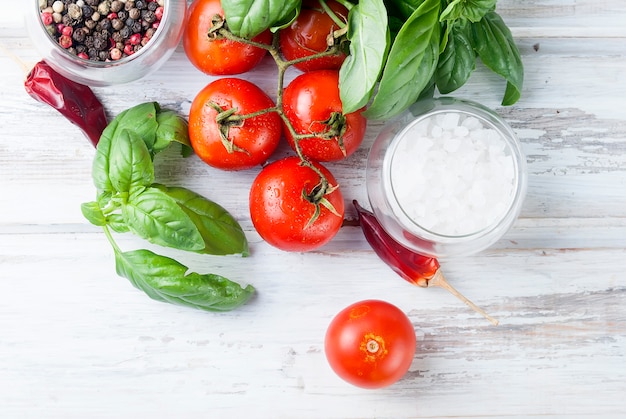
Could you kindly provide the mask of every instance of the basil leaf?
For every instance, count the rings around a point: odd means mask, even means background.
[[[461,19],[466,19],[472,22],[477,22],[481,20],[485,14],[495,9],[497,0],[452,0],[440,15],[440,21],[455,21]]]
[[[163,110],[158,112],[156,118],[158,125],[155,135],[155,140],[151,152],[152,156],[169,147],[172,142],[176,142],[182,144],[183,150],[183,156],[188,156],[194,153],[190,143],[187,121],[175,112],[170,110]]]
[[[98,203],[93,201],[91,202],[81,204],[81,211],[84,217],[92,224],[96,226],[102,226],[106,225],[106,218],[103,213]]]
[[[396,38],[392,46],[380,81],[378,90],[371,105],[364,113],[367,118],[376,119],[388,119],[407,109],[419,97],[421,92],[428,84],[436,68],[439,51],[439,43],[440,29],[438,17],[440,6],[440,0],[425,0],[405,23]]]
[[[130,229],[121,213],[114,213],[107,216],[107,226],[113,230],[118,233],[125,233],[130,232]]]
[[[514,41],[510,31],[499,15],[495,12],[489,12],[478,22],[471,24],[471,39],[473,46],[481,60],[488,68],[505,79],[507,82],[507,86],[504,97],[502,101],[502,105],[506,106],[514,104],[520,98],[523,85],[524,70],[518,49]]]
[[[149,150],[151,149],[155,140],[155,134],[158,127],[156,120],[156,115],[159,108],[157,103],[153,102],[148,102],[137,105],[122,112],[115,117],[107,126],[103,132],[98,144],[92,168],[92,176],[99,195],[109,192],[115,192],[115,188],[111,185],[109,169],[110,167],[109,160],[112,141],[124,130],[129,130],[134,132],[140,136],[144,141]]]
[[[437,69],[435,75],[435,80],[438,90],[443,94],[447,94],[456,90],[465,84],[474,70],[475,70],[476,54],[472,46],[470,38],[469,25],[464,21],[458,21],[453,24],[449,25],[448,38],[444,51],[440,55]]]
[[[115,251],[116,268],[117,274],[128,279],[135,287],[144,292],[151,298],[155,300],[207,311],[226,311],[234,309],[246,303],[256,290],[250,284],[243,288],[238,284],[224,277],[213,274],[199,274],[194,272],[188,273],[189,268],[171,258],[159,255],[148,250],[142,249],[128,252]]]
[[[349,48],[350,52],[340,69],[339,76],[340,94],[344,115],[358,110],[368,103],[384,64],[389,42],[389,33],[387,27],[387,14],[385,6],[382,0],[369,0],[352,7],[349,13],[347,37],[350,42]]]
[[[123,111],[114,118],[103,132],[100,141],[110,142],[116,136],[125,129],[133,131],[139,135],[144,140],[149,150],[153,146],[158,125],[156,118],[160,108],[156,102],[147,102],[132,107]]]
[[[205,245],[203,238],[193,222],[179,206],[176,201],[158,188],[154,187],[148,187],[142,192],[131,197],[122,208],[122,214],[127,225],[132,232],[152,243],[182,250],[197,251],[204,249]]]
[[[268,0],[222,0],[221,3],[229,30],[235,35],[243,38],[250,39],[271,27],[280,26],[292,21],[300,6],[302,0],[286,0],[282,1]]]
[[[447,45],[451,28],[450,30],[451,25],[445,22],[444,22],[442,26],[443,26],[444,30],[441,36],[439,48],[439,55],[441,55],[444,51]]]
[[[150,185],[154,180],[154,168],[149,151],[141,137],[133,131],[123,129],[112,141],[108,160],[109,164],[109,178],[114,191],[132,193],[138,188],[142,188]]]
[[[241,253],[244,257],[249,255],[248,241],[239,223],[223,207],[192,191],[181,187],[167,187],[163,185],[154,185],[175,200],[182,209],[195,224],[203,238],[205,246],[201,253],[220,255],[234,254]]]
[[[425,0],[386,0],[387,7],[391,16],[399,18],[404,21],[410,17],[413,13]]]
[[[109,176],[109,158],[111,147],[112,136],[105,136],[106,130],[108,129],[105,129],[97,146],[95,156],[92,165],[92,179],[97,191],[98,196],[105,195],[112,195],[115,191],[111,183]]]

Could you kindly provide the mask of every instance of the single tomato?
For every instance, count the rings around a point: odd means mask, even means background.
[[[314,160],[321,161],[335,161],[340,160],[354,153],[360,147],[365,135],[367,121],[360,110],[344,115],[342,109],[339,88],[339,72],[334,70],[320,70],[299,74],[283,91],[283,111],[298,135],[306,135],[307,137],[299,140],[299,145],[304,155]],[[286,138],[291,146],[295,151],[295,140],[289,130],[285,130]]]
[[[211,75],[233,75],[246,72],[254,68],[263,59],[267,52],[265,49],[240,42],[220,38],[210,34],[210,30],[213,26],[213,19],[215,15],[225,16],[219,0],[196,0],[189,6],[183,37],[183,45],[185,53],[192,64],[204,73]],[[267,30],[253,38],[253,41],[270,45],[272,38],[271,31]]]
[[[256,85],[246,80],[235,78],[219,78],[210,83],[197,94],[192,103],[189,113],[189,135],[191,145],[198,157],[211,166],[226,170],[237,170],[250,168],[264,163],[275,150],[281,140],[282,124],[280,116],[276,112],[270,110],[276,106],[271,98]],[[256,116],[239,120],[241,116],[264,110],[269,111]],[[218,115],[227,116],[218,122]]]
[[[351,305],[340,312],[332,319],[325,336],[325,354],[332,369],[342,379],[356,386],[366,388],[382,388],[395,383],[405,375],[411,365],[416,349],[416,336],[412,324],[404,312],[397,307],[387,302],[379,300],[364,300]]]
[[[342,225],[344,213],[344,203],[342,195],[332,174],[319,163],[312,163],[323,175],[327,182],[323,183],[319,174],[310,167],[303,165],[298,157],[292,156],[277,161],[265,166],[253,182],[250,192],[250,213],[253,224],[260,236],[271,245],[286,251],[307,251],[315,249],[329,242],[336,234]]]
[[[329,46],[328,37],[341,28],[321,6],[318,0],[305,0],[298,16],[290,25],[279,32],[281,52],[285,59],[292,60],[310,56],[314,54],[326,51]],[[295,67],[303,71],[309,71],[325,69],[339,69],[346,58],[346,53],[340,50],[337,54],[330,55],[326,57],[313,59],[296,63]],[[332,11],[337,19],[347,26],[348,11],[343,5],[334,0],[330,0],[325,2]]]

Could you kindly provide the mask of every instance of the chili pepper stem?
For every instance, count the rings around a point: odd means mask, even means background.
[[[442,288],[448,291],[475,311],[483,316],[495,326],[499,325],[499,321],[492,317],[483,310],[468,299],[458,291],[451,285],[450,285],[441,271],[441,269],[438,269],[433,276],[425,281],[427,287],[433,286]]]
[[[28,73],[32,67],[33,66],[30,66],[8,48],[4,45],[0,43],[0,51],[10,58],[17,64],[21,67],[25,74],[29,74]]]

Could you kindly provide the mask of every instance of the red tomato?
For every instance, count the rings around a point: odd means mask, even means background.
[[[325,353],[330,366],[339,377],[356,386],[366,388],[379,388],[389,386],[403,377],[411,365],[416,347],[416,336],[412,324],[406,315],[397,307],[387,302],[378,300],[366,300],[348,306],[334,317],[329,326],[325,338]]]
[[[344,202],[340,189],[336,188],[323,196],[334,208],[336,214],[320,203],[316,204],[307,199],[302,195],[311,195],[320,182],[320,176],[312,168],[301,165],[299,157],[292,156],[279,160],[264,167],[254,181],[250,191],[250,213],[253,224],[260,236],[268,243],[282,250],[289,251],[307,251],[315,249],[329,242],[336,234],[342,225],[344,213]],[[332,174],[319,163],[313,163],[321,172],[331,186],[336,187],[337,183]],[[319,214],[314,218],[317,206]]]
[[[212,39],[208,36],[209,30],[213,25],[212,20],[213,16],[217,14],[224,16],[224,12],[221,6],[220,0],[196,0],[189,6],[183,37],[183,46],[186,54],[192,64],[203,72],[212,75],[232,75],[247,72],[256,66],[266,54],[266,50],[239,42],[222,39]],[[271,32],[268,30],[253,38],[254,41],[270,45],[272,38]]]
[[[290,26],[280,31],[280,48],[285,59],[292,60],[309,56],[324,51],[328,48],[327,37],[333,32],[340,28],[320,5],[318,0],[304,0],[299,16]],[[335,55],[306,61],[295,64],[297,68],[303,71],[308,71],[326,69],[339,69],[347,56],[343,51]],[[341,21],[347,22],[348,10],[341,4],[333,0],[328,0],[327,4]]]
[[[301,74],[297,77],[283,90],[283,110],[297,134],[308,134],[325,135],[329,138],[319,137],[313,137],[300,140],[299,144],[304,155],[314,160],[321,161],[335,161],[340,160],[352,154],[358,149],[364,138],[367,122],[366,118],[362,114],[361,110],[343,115],[342,106],[339,90],[339,72],[334,70],[319,70]],[[290,146],[295,150],[294,139],[288,130],[284,130]],[[332,136],[334,132],[339,135]]]
[[[282,131],[281,117],[275,112],[270,112],[244,120],[228,127],[227,141],[225,141],[221,130],[224,124],[218,124],[216,120],[218,112],[211,104],[216,105],[224,111],[237,109],[233,116],[248,114],[275,107],[274,101],[258,87],[249,81],[236,78],[221,78],[210,83],[197,94],[192,103],[189,114],[189,136],[192,147],[197,155],[205,162],[214,167],[227,170],[237,170],[249,168],[264,163],[274,151],[280,142]]]

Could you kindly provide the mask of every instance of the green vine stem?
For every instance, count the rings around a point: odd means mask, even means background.
[[[331,8],[330,8],[325,0],[319,0],[319,3],[324,11],[333,21],[339,28],[343,28],[347,27],[347,26],[346,22],[342,21]]]
[[[295,151],[300,160],[302,165],[312,169],[320,178],[320,182],[311,193],[307,195],[307,199],[317,206],[320,202],[326,207],[324,195],[331,193],[337,186],[330,185],[325,175],[303,154],[300,141],[309,138],[322,138],[329,139],[339,136],[340,147],[342,147],[341,136],[343,132],[330,131],[322,134],[298,134],[285,114],[282,105],[285,76],[288,69],[296,64],[307,61],[337,55],[340,51],[340,43],[335,41],[342,37],[347,30],[347,26],[328,6],[325,1],[321,0],[320,3],[324,9],[341,28],[329,35],[334,39],[326,50],[312,55],[291,60],[285,60],[280,53],[279,42],[279,32],[274,32],[272,40],[272,44],[268,45],[234,35],[228,28],[225,20],[219,15],[215,15],[212,20],[213,26],[209,32],[208,36],[243,43],[266,50],[271,55],[278,69],[277,82],[276,105],[273,107],[246,114],[238,114],[231,109],[223,111],[217,105],[213,106],[218,112],[217,120],[218,124],[226,124],[226,126],[234,126],[241,123],[247,119],[253,118],[273,111],[279,115],[294,141]],[[331,120],[342,116],[332,115]],[[329,208],[333,213],[335,208]]]

